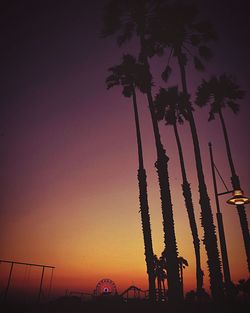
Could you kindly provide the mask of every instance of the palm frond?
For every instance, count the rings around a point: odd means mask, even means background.
[[[202,107],[206,105],[210,100],[211,95],[210,90],[210,84],[206,81],[203,79],[201,84],[198,86],[196,94],[196,99],[195,103],[199,106]]]
[[[196,56],[194,56],[193,59],[194,65],[196,69],[200,71],[204,71],[205,69],[204,65],[203,64],[200,59]]]
[[[107,89],[113,88],[112,87],[120,84],[119,79],[115,74],[112,74],[106,78],[106,83]]]
[[[124,86],[123,91],[122,92],[125,97],[131,97],[133,92],[133,88],[132,85],[127,85],[129,86]]]
[[[215,31],[212,26],[212,24],[208,21],[202,21],[192,24],[192,26],[193,30],[197,31],[202,37],[202,41],[206,42],[211,41],[213,41],[217,39],[217,35]]]
[[[228,100],[227,102],[228,106],[233,112],[234,114],[238,114],[240,110],[240,105],[237,103],[233,101]]]
[[[199,34],[191,34],[189,40],[189,42],[192,44],[190,45],[197,46],[201,43],[201,39]]]
[[[123,27],[122,35],[121,33],[117,38],[117,43],[119,47],[123,45],[125,43],[129,41],[130,41],[133,36],[134,30],[134,24],[130,22],[127,22]]]
[[[211,49],[210,50],[207,46],[201,45],[203,46],[199,46],[198,50],[200,57],[201,57],[207,61],[211,59],[213,55]]]
[[[170,76],[172,72],[172,69],[168,64],[162,73],[161,76],[161,77],[164,82],[168,82]]]

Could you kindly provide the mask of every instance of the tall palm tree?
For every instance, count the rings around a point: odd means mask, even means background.
[[[104,17],[104,24],[102,32],[102,37],[118,34],[117,41],[119,46],[130,39],[134,33],[139,37],[140,56],[140,60],[145,67],[148,76],[150,76],[150,69],[148,59],[149,52],[148,51],[147,36],[149,32],[151,18],[154,16],[154,12],[161,1],[155,0],[111,0],[105,8]],[[162,144],[157,120],[155,115],[151,84],[148,84],[146,92],[152,123],[155,141],[157,156],[157,160],[155,164],[157,170],[160,189],[161,204],[163,220],[164,238],[165,245],[168,249],[167,260],[169,302],[178,302],[182,300],[181,287],[178,266],[178,253],[175,233],[173,213],[168,172],[168,158]]]
[[[225,74],[218,77],[212,76],[209,81],[203,80],[197,91],[196,104],[201,107],[210,104],[210,112],[209,121],[214,119],[216,114],[218,114],[220,120],[225,141],[226,149],[229,163],[231,171],[231,178],[232,186],[234,190],[241,189],[239,176],[237,175],[233,161],[228,136],[227,130],[222,110],[227,107],[230,108],[236,115],[239,111],[239,105],[236,101],[243,99],[245,92],[241,90],[239,85],[235,82],[233,78]],[[248,267],[249,272],[250,270],[250,240],[247,217],[245,210],[244,205],[237,205],[237,210],[239,217],[245,248],[247,259]]]
[[[197,295],[201,294],[203,286],[203,272],[201,268],[200,243],[194,211],[191,189],[187,177],[182,147],[179,135],[177,124],[178,123],[182,124],[187,116],[185,108],[186,99],[182,94],[178,92],[178,87],[177,86],[166,89],[161,88],[155,98],[155,103],[156,113],[159,120],[165,119],[166,125],[172,125],[173,127],[178,150],[179,156],[180,165],[182,176],[182,186],[183,194],[187,211],[192,235],[195,254],[196,264],[196,289]]]
[[[154,266],[154,257],[151,230],[149,210],[147,190],[147,183],[146,172],[144,167],[141,135],[137,105],[136,88],[145,93],[145,86],[147,83],[144,66],[136,62],[136,59],[130,55],[124,55],[122,63],[110,68],[111,75],[106,80],[107,87],[108,89],[114,86],[122,86],[123,90],[123,95],[126,97],[132,97],[136,130],[136,134],[138,151],[138,158],[139,166],[138,173],[139,195],[141,218],[144,243],[146,265],[147,269],[149,286],[149,296],[150,300],[155,301],[156,299]]]
[[[170,56],[173,55],[177,60],[179,66],[182,86],[183,95],[188,99],[189,97],[187,83],[186,67],[190,54],[193,58],[194,64],[196,68],[202,70],[204,67],[200,59],[194,52],[198,50],[198,55],[206,60],[212,56],[209,48],[203,44],[215,38],[214,33],[210,24],[206,22],[201,22],[197,21],[198,11],[194,5],[188,5],[179,3],[172,3],[158,11],[158,19],[153,21],[156,23],[153,25],[151,38],[148,39],[152,46],[156,46],[162,48],[170,48]],[[189,123],[192,136],[199,187],[201,214],[201,221],[204,231],[204,242],[208,259],[208,265],[210,280],[210,286],[212,295],[215,301],[221,301],[224,295],[222,275],[217,240],[211,207],[206,185],[203,169],[197,130],[193,114],[193,109],[190,101],[186,101],[187,118]],[[165,79],[170,70],[168,63],[164,73]],[[155,42],[158,42],[157,46]]]

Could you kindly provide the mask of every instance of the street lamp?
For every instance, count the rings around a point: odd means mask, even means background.
[[[235,189],[237,190],[233,190],[233,196],[229,199],[227,201],[228,204],[235,205],[242,205],[250,203],[250,198],[246,197],[241,189]]]

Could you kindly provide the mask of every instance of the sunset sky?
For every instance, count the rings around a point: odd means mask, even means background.
[[[122,96],[119,88],[106,90],[105,82],[108,68],[120,62],[123,53],[138,53],[136,39],[121,48],[117,47],[114,38],[99,39],[104,1],[86,1],[74,0],[64,4],[60,1],[9,1],[1,11],[2,53],[1,64],[0,165],[0,259],[55,265],[54,292],[62,295],[66,289],[91,292],[99,280],[106,277],[112,279],[120,292],[132,284],[147,289],[147,282],[138,198],[137,171],[138,166],[135,130],[131,100]],[[205,73],[196,72],[192,66],[188,67],[188,86],[193,100],[196,88],[203,77],[208,78],[213,74],[227,73],[235,75],[239,84],[247,93],[238,116],[226,109],[225,116],[236,170],[241,180],[241,185],[246,195],[250,196],[249,137],[250,98],[249,93],[250,74],[249,57],[250,53],[249,40],[249,1],[232,2],[224,0],[203,2],[202,15],[212,21],[220,39],[211,46],[215,57],[207,64]],[[160,127],[162,138],[169,159],[169,173],[179,254],[188,260],[189,264],[184,273],[185,290],[195,289],[195,266],[192,239],[181,189],[181,178],[177,151],[172,129],[162,123]],[[154,251],[159,256],[163,249],[162,219],[157,178],[154,166],[156,155],[149,112],[145,95],[138,95],[145,165],[148,177],[148,188]],[[230,188],[230,175],[221,128],[218,119],[208,123],[208,108],[196,109],[194,115],[198,130],[205,174],[216,226],[215,210],[208,142],[213,142],[215,163]],[[241,278],[248,278],[248,272],[239,221],[235,208],[224,203],[228,197],[224,196],[219,198],[223,215],[232,279],[236,282]],[[200,239],[202,234],[196,172],[189,125],[180,126],[180,131],[189,179],[192,188]],[[168,57],[151,59],[151,66],[155,84],[153,94],[166,85],[159,77]],[[209,288],[205,250],[202,244],[202,267],[205,272],[205,288]],[[171,60],[174,71],[168,86],[179,83],[179,70]],[[6,275],[8,268],[0,264],[0,275]],[[223,185],[218,182],[219,191],[224,191]],[[246,210],[250,220],[249,205]],[[19,274],[26,269],[20,268]]]

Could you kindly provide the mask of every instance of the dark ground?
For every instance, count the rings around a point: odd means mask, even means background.
[[[152,304],[146,301],[141,300],[133,301],[126,303],[119,300],[115,301],[96,301],[82,302],[78,299],[73,297],[69,298],[65,297],[46,304],[34,305],[20,305],[8,304],[0,306],[1,313],[15,313],[19,312],[26,313],[83,313],[101,312],[122,313],[138,313],[143,312],[160,313],[164,312],[173,313],[243,313],[250,313],[250,301],[248,300],[233,302],[223,303],[217,305],[211,302],[197,303],[184,303],[174,306],[176,307],[171,306],[167,303],[162,303]]]

